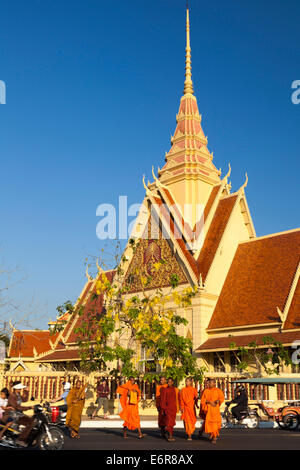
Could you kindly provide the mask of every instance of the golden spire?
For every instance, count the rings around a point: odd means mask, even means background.
[[[184,94],[190,93],[192,94],[194,93],[193,88],[192,76],[191,71],[191,57],[190,36],[190,32],[189,13],[189,9],[187,4],[186,26],[186,62],[185,71],[186,69],[185,75],[184,90]]]

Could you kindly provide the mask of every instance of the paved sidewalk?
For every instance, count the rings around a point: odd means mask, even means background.
[[[81,424],[81,428],[104,428],[123,429],[123,420],[120,419],[119,415],[112,415],[107,419],[99,418],[91,419],[87,416],[83,416]],[[157,416],[141,416],[141,427],[152,429],[157,429],[158,425],[157,420]],[[277,428],[278,424],[271,421],[261,421],[259,427],[264,429],[271,428]],[[179,429],[184,428],[183,422],[178,414],[176,421],[176,428]],[[228,428],[242,429],[245,426],[229,425]],[[199,419],[196,424],[196,428],[200,427],[201,420]]]

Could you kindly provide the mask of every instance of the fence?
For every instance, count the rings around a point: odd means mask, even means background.
[[[11,383],[18,380],[24,385],[28,386],[30,400],[32,397],[35,401],[50,400],[55,399],[61,395],[63,391],[63,382],[67,380],[73,385],[78,378],[88,385],[88,398],[95,401],[97,382],[105,376],[96,374],[88,378],[78,373],[67,375],[63,372],[45,373],[41,372],[35,373],[15,373],[7,372],[2,377],[2,382],[0,386],[9,388]],[[280,384],[276,386],[276,390],[277,400],[283,401],[286,400],[300,400],[300,384],[286,383],[288,384]],[[269,387],[265,385],[260,385],[244,384],[250,400],[269,400]],[[216,380],[216,386],[222,390],[225,396],[225,400],[231,400],[234,396],[235,384],[231,384],[231,377],[218,377]],[[137,380],[140,389],[144,400],[154,400],[156,389],[156,381],[149,382],[142,380]],[[121,379],[115,379],[107,376],[110,393],[110,399],[117,399],[117,395],[116,391]],[[196,384],[200,394],[201,394],[204,385]]]
[[[30,373],[26,374],[22,373],[8,373],[4,374],[1,386],[4,387],[10,388],[10,384],[15,381],[21,381],[22,384],[27,386],[29,391],[29,397],[34,399],[36,401],[47,400],[51,400],[60,396],[63,391],[63,382],[69,381],[72,387],[78,378],[84,382],[87,383],[87,378],[79,374],[73,375],[65,375],[67,374],[56,372],[58,373]],[[156,382],[149,383],[142,380],[136,380],[141,390],[144,399],[151,399],[155,396]],[[104,377],[107,379],[110,392],[110,399],[116,399],[117,395],[116,391],[121,379],[116,379],[109,377]],[[96,389],[98,381],[104,378],[103,375],[94,375],[89,379],[88,388],[90,391],[90,397],[91,399],[93,394],[96,399]]]

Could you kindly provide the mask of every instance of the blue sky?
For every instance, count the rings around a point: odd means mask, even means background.
[[[47,319],[56,317],[55,307],[69,299],[75,301],[85,283],[84,260],[88,254],[97,255],[104,244],[96,238],[96,207],[102,203],[116,204],[120,195],[127,195],[129,204],[142,201],[144,193],[142,182],[143,172],[151,179],[151,167],[163,166],[165,151],[169,150],[184,81],[185,35],[185,0],[19,0],[1,1],[0,54],[0,80],[6,81],[7,105],[0,105],[0,142],[1,174],[0,197],[0,257],[2,265],[9,270],[18,267],[26,279],[15,287],[11,293],[25,313],[31,303],[34,307],[38,318],[35,327],[46,327]],[[299,150],[300,106],[291,102],[291,83],[300,78],[300,1],[220,0],[209,2],[192,0],[190,12],[193,80],[204,131],[208,138],[208,149],[214,153],[214,164],[226,172],[230,161],[232,168],[232,190],[239,189],[248,171],[249,181],[246,194],[258,236],[299,227]]]

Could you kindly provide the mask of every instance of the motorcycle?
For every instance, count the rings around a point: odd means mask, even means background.
[[[35,421],[27,440],[28,446],[38,446],[39,450],[61,450],[64,443],[64,435],[58,427],[50,423],[47,415],[44,410],[45,407],[40,404],[34,406],[34,410],[33,417]],[[18,425],[17,421],[23,414],[19,412],[15,412],[14,420],[9,428],[5,432],[1,441],[0,440],[0,445],[7,448],[11,448],[15,449],[24,448],[17,443],[18,438],[24,427],[23,425]],[[4,425],[0,424],[3,429]]]
[[[66,419],[67,411],[67,405],[52,406],[49,402],[45,402],[44,406],[49,414],[51,423],[61,427],[65,428]]]
[[[260,422],[260,418],[257,412],[257,409],[252,409],[248,407],[247,410],[241,412],[242,420],[238,421],[233,415],[229,409],[230,403],[226,403],[224,412],[222,414],[222,427],[225,428],[229,425],[243,425],[250,429],[254,429],[258,427]]]

